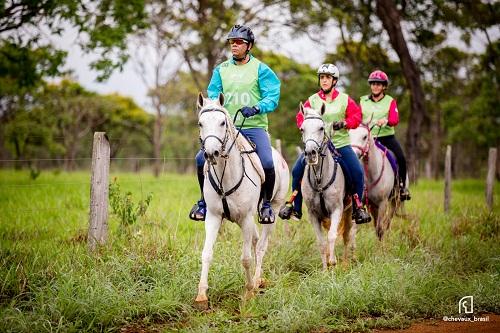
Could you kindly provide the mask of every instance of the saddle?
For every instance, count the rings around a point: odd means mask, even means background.
[[[398,175],[398,167],[397,160],[393,152],[377,140],[374,140],[375,142],[376,147],[386,154],[387,157],[390,163],[391,167],[393,171],[396,176]],[[396,179],[399,177],[395,177]]]

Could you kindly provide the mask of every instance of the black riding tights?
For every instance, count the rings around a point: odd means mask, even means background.
[[[403,187],[406,187],[406,176],[407,172],[406,161],[403,151],[399,143],[396,139],[394,135],[388,135],[390,136],[379,137],[377,140],[393,152],[397,160],[398,164],[400,181],[403,183]]]

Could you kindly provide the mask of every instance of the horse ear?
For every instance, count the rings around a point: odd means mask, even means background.
[[[304,114],[304,107],[302,102],[300,102],[299,105],[299,112],[303,114]]]
[[[197,102],[198,111],[199,110],[203,107],[205,98],[204,97],[202,92],[199,92]]]
[[[221,92],[220,94],[219,92],[218,101],[220,105],[220,106],[224,106],[225,97],[223,93]]]
[[[326,110],[326,106],[325,103],[322,103],[321,109],[320,112],[321,116],[322,114],[323,116]]]

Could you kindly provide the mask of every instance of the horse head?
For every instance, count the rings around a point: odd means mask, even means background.
[[[230,134],[230,127],[232,124],[229,116],[227,110],[223,107],[224,103],[224,95],[220,93],[218,99],[214,100],[204,97],[201,92],[198,96],[198,124],[200,132],[200,139],[205,158],[210,164],[215,165],[218,159],[225,156],[225,150]]]
[[[325,132],[325,123],[322,117],[326,108],[324,103],[319,111],[309,108],[305,108],[300,102],[299,110],[304,116],[304,120],[300,129],[302,133],[302,139],[304,146],[304,151],[306,162],[310,165],[314,165],[318,163],[320,154],[327,142],[327,138]]]

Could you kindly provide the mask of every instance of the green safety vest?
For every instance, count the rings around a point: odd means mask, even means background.
[[[346,113],[348,102],[348,95],[339,91],[339,95],[332,101],[328,102],[324,100],[317,94],[312,95],[308,99],[310,103],[312,108],[316,110],[320,110],[323,103],[325,104],[326,108],[323,118],[325,122],[327,128],[331,129],[331,124],[335,121],[344,121],[346,117]],[[347,129],[343,128],[334,132],[332,139],[333,143],[336,148],[341,148],[345,146],[350,145],[350,140],[349,135]]]
[[[360,102],[362,110],[363,123],[368,123],[373,113],[372,123],[376,123],[379,119],[387,119],[391,103],[393,99],[390,95],[385,95],[382,99],[375,103],[371,98],[370,100],[370,95],[368,95],[361,97]],[[373,130],[373,134],[376,135],[378,134],[378,137],[382,137],[396,134],[395,133],[395,129],[391,126],[386,125],[379,129],[376,126]]]
[[[244,106],[256,106],[261,99],[261,95],[258,82],[258,76],[259,66],[261,62],[253,56],[248,63],[241,65],[234,64],[232,60],[228,60],[222,63],[219,68],[225,99],[224,105],[233,118],[237,111]],[[264,113],[256,115],[245,120],[244,128],[263,128],[267,130],[268,126],[268,121],[267,114]],[[244,118],[240,112],[234,124],[239,127]]]

